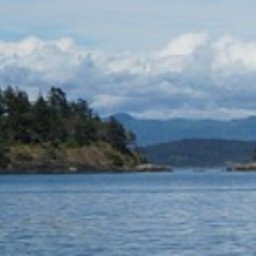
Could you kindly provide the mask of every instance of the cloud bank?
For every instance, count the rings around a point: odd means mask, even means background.
[[[0,41],[0,83],[2,87],[9,85],[26,89],[33,96],[48,90],[50,86],[60,86],[74,98],[81,97],[86,99],[99,114],[104,115],[120,112],[127,112],[139,117],[159,119],[175,117],[198,118],[215,118],[226,119],[254,115],[256,111],[256,42],[247,42],[228,36],[212,39],[205,34],[185,34],[170,40],[166,47],[152,52],[145,52],[140,54],[126,53],[111,54],[97,50],[89,50],[76,44],[71,38],[61,38],[57,40],[44,40],[34,37],[30,37],[18,42]]]

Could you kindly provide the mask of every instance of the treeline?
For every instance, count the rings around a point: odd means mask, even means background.
[[[50,143],[56,146],[60,144],[64,144],[77,147],[91,144],[101,140],[110,143],[116,149],[123,153],[130,153],[130,146],[135,139],[134,134],[125,130],[123,126],[113,117],[108,120],[103,121],[99,117],[88,105],[84,99],[80,99],[72,101],[68,100],[64,91],[59,88],[52,87],[46,96],[40,95],[33,102],[29,99],[28,95],[25,91],[9,87],[0,91],[0,143],[3,145],[11,145],[17,143],[27,144],[34,143]]]
[[[195,166],[205,167],[225,166],[228,162],[235,163],[239,162],[241,163],[245,162],[249,162],[256,157],[255,146],[255,141],[246,141],[218,139],[184,139],[184,140],[168,142],[169,143],[163,143],[150,146],[144,148],[143,151],[150,161],[161,164],[165,164],[173,166]]]

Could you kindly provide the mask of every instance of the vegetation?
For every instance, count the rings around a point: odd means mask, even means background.
[[[85,154],[85,148],[90,149],[94,146],[99,150],[103,150],[105,155],[112,155],[114,162],[120,165],[125,165],[125,159],[136,157],[131,149],[135,139],[135,135],[128,131],[113,117],[108,120],[103,121],[99,117],[88,105],[86,101],[82,99],[71,101],[68,100],[64,91],[59,88],[52,87],[46,96],[39,95],[36,100],[31,101],[25,91],[10,87],[0,92],[0,168],[5,168],[20,161],[30,163],[36,160],[36,153],[41,156],[38,161],[42,161],[43,154],[46,162],[57,161],[61,162],[60,155],[63,157],[75,149],[82,148]],[[79,163],[84,165],[89,161],[81,162]]]
[[[165,164],[173,166],[193,166],[204,167],[225,166],[228,162],[235,163],[239,162],[242,163],[250,162],[254,154],[255,156],[255,142],[233,140],[211,139],[184,139],[186,140],[174,141],[150,146],[143,148],[143,151],[150,161],[156,163],[161,164]]]

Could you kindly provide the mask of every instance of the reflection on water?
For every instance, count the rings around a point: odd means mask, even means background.
[[[206,172],[183,171],[170,173],[132,174],[67,175],[57,176],[53,175],[43,176],[0,176],[0,255],[8,256],[27,255],[45,255],[49,256],[68,255],[102,255],[106,256],[135,255],[203,255],[255,255],[256,227],[256,173],[225,173],[206,169]]]

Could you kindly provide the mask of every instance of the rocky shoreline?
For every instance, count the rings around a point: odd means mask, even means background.
[[[73,173],[104,172],[111,171],[115,171],[132,168],[141,162],[139,155],[134,152],[125,154],[118,151],[106,143],[99,143],[81,147],[69,147],[62,145],[55,147],[51,145],[38,144],[30,145],[19,144],[11,146],[2,158],[0,169],[0,174],[35,173],[41,173],[39,174],[48,173],[66,173],[64,174]]]
[[[157,172],[169,170],[171,169],[167,166],[150,163],[144,163],[144,162],[139,153],[133,152],[127,154],[121,153],[106,143],[99,143],[82,147],[69,147],[62,145],[54,148],[52,145],[30,145],[18,144],[11,147],[5,155],[0,168],[0,174],[65,174],[88,173],[133,172]]]
[[[65,167],[58,167],[60,168],[50,166],[43,168],[42,167],[38,168],[21,168],[17,167],[13,168],[4,168],[0,169],[0,175],[4,175],[27,174],[83,174],[106,173],[118,173],[141,172],[157,172],[172,171],[172,168],[168,166],[163,166],[152,164],[147,164],[141,164],[134,166],[124,166],[120,167],[116,166],[112,166],[111,168],[99,168],[88,166],[80,166],[79,168],[71,166],[67,168]]]
[[[244,163],[236,164],[234,166],[234,170],[237,171],[256,171],[256,162],[252,162],[248,163]]]

